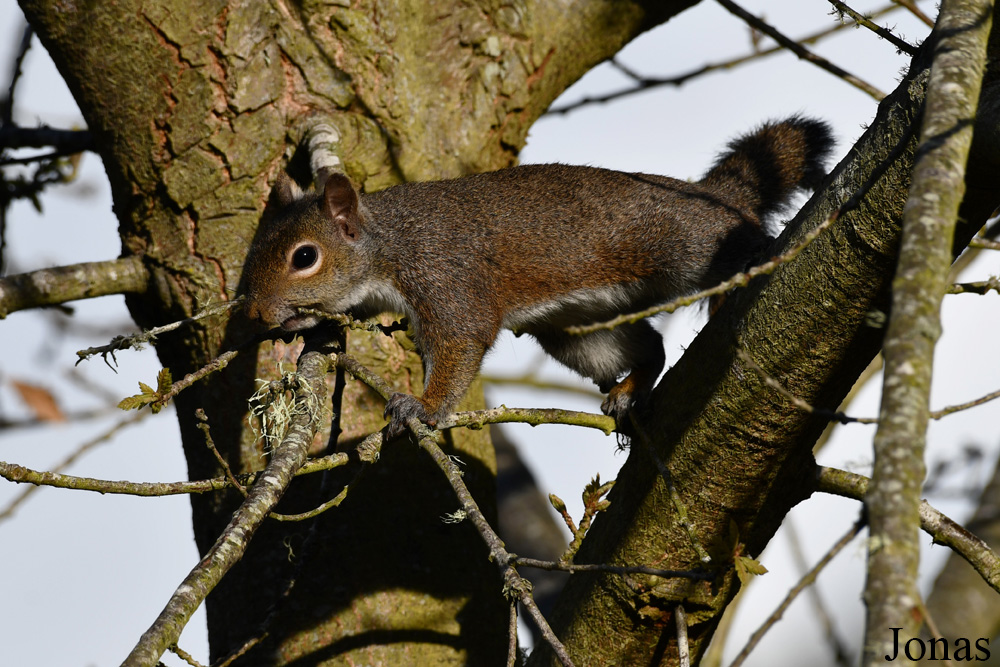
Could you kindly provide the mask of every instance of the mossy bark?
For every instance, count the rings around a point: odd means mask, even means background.
[[[929,38],[896,91],[881,103],[876,119],[826,183],[779,238],[774,255],[789,247],[860,191],[865,195],[797,258],[730,298],[659,384],[639,428],[645,436],[636,438],[610,497],[610,509],[598,517],[576,560],[581,563],[646,564],[683,571],[699,564],[698,554],[651,452],[666,465],[693,533],[712,557],[718,575],[714,583],[585,573],[573,574],[553,613],[553,628],[577,658],[592,664],[679,664],[673,610],[677,602],[685,605],[692,656],[703,654],[726,606],[740,587],[733,563],[734,555],[759,555],[791,507],[815,491],[815,464],[811,448],[828,423],[823,417],[802,411],[766,385],[735,353],[739,348],[794,395],[819,408],[835,410],[881,345],[928,73],[935,35]],[[957,254],[1000,204],[995,167],[999,115],[995,105],[978,119],[954,250]],[[996,38],[990,44],[991,67],[984,78],[984,98],[995,85],[999,53]],[[548,650],[533,653],[528,665],[557,664]]]
[[[232,296],[250,239],[277,171],[295,160],[304,134],[317,119],[333,122],[341,133],[345,171],[368,191],[401,181],[440,178],[510,165],[523,144],[529,126],[561,91],[640,32],[693,4],[695,0],[670,2],[579,0],[564,3],[524,0],[503,3],[442,0],[230,3],[219,0],[178,0],[65,3],[52,0],[21,0],[21,5],[81,107],[109,177],[125,255],[141,257],[150,276],[148,290],[127,300],[136,322],[146,327],[179,319]],[[244,558],[207,599],[212,660],[233,651],[266,625],[269,637],[236,664],[358,661],[387,664],[494,663],[505,656],[506,603],[479,539],[470,528],[443,526],[438,517],[456,506],[448,488],[415,449],[399,443],[355,486],[342,506],[309,525],[264,524]],[[236,473],[263,468],[262,450],[245,419],[255,377],[272,378],[287,350],[265,344],[255,360],[244,354],[223,372],[181,394],[176,403],[191,479],[220,474],[192,415],[199,406],[208,414],[215,442]],[[204,364],[225,347],[244,341],[249,333],[236,322],[217,318],[162,337],[156,346],[162,362],[178,377]],[[409,390],[420,385],[419,359],[386,338],[358,333],[347,343],[352,354]],[[489,515],[492,505],[494,459],[485,431],[455,435],[451,447],[468,465],[467,481]],[[194,532],[202,552],[213,542],[242,498],[231,492],[192,498]],[[351,382],[340,415],[341,443],[380,424],[381,405]],[[279,509],[295,512],[316,505],[330,488],[297,479]]]

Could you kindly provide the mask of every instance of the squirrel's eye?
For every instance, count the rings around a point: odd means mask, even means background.
[[[300,270],[306,269],[310,267],[317,261],[318,255],[316,248],[311,245],[305,245],[295,250],[292,256],[291,262],[294,268]]]

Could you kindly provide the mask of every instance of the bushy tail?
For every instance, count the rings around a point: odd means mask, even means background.
[[[755,131],[732,141],[700,183],[715,191],[743,210],[754,213],[758,219],[778,211],[786,205],[793,192],[799,188],[814,189],[825,176],[825,162],[833,147],[831,128],[824,122],[795,115],[787,120],[766,123]]]

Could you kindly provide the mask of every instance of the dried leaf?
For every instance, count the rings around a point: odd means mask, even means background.
[[[46,389],[40,386],[15,380],[10,380],[11,385],[17,392],[21,399],[39,421],[48,421],[61,422],[66,421],[66,417],[59,407],[55,397]]]

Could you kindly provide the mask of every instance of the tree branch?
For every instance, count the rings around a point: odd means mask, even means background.
[[[923,456],[928,420],[934,346],[940,334],[939,305],[947,288],[955,225],[965,186],[965,169],[984,69],[992,6],[990,0],[949,0],[943,3],[937,24],[942,38],[936,45],[925,104],[920,143],[910,193],[904,212],[901,246],[893,287],[892,309],[883,349],[885,366],[879,426],[874,439],[875,468],[865,501],[871,526],[865,599],[868,610],[863,665],[881,665],[892,652],[897,630],[899,643],[917,635],[921,625],[919,609],[920,594],[916,586],[920,549],[918,539],[920,490],[926,472]]]
[[[752,635],[745,646],[733,660],[729,667],[740,667],[770,628],[780,619],[791,604],[806,587],[814,584],[819,574],[833,558],[849,545],[866,524],[863,518],[855,522],[852,526],[800,580],[788,593],[784,599]]]
[[[276,449],[263,474],[252,487],[246,500],[234,514],[228,525],[212,547],[179,586],[157,619],[143,635],[124,663],[122,667],[154,667],[169,646],[174,645],[191,616],[208,594],[241,558],[254,534],[283,495],[295,473],[303,464],[320,421],[307,408],[293,416],[284,440]],[[298,361],[298,373],[301,383],[296,392],[296,403],[304,407],[325,400],[326,390],[325,376],[330,366],[329,359],[319,352],[308,352]]]
[[[758,18],[730,0],[717,0],[723,7],[746,22],[752,27],[766,34],[800,58],[809,62],[834,75],[868,94],[878,101],[884,98],[886,94],[875,87],[809,50],[800,44],[789,38],[762,20]]]
[[[53,147],[60,155],[73,154],[93,149],[93,141],[91,133],[87,130],[69,130],[47,127],[30,128],[7,125],[0,128],[0,149],[44,148]]]
[[[146,290],[149,277],[141,258],[133,255],[115,260],[85,263],[42,270],[0,278],[0,319],[19,310],[57,305],[71,301],[115,294],[141,293]]]
[[[622,98],[654,88],[669,85],[679,87],[692,80],[715,71],[728,70],[755,60],[784,51],[784,45],[778,45],[766,49],[755,51],[743,56],[723,61],[706,64],[678,75],[666,77],[644,77],[624,65],[616,59],[611,59],[611,64],[634,81],[634,86],[602,95],[586,97],[576,102],[548,109],[544,115],[566,114],[588,105],[603,103]],[[833,26],[794,41],[800,45],[816,43],[829,36],[849,27],[854,27],[858,24],[851,22],[839,22]],[[899,9],[899,5],[891,4],[873,11],[868,15],[873,18]]]
[[[847,14],[857,25],[865,27],[892,44],[901,52],[907,53],[912,56],[916,54],[916,48],[904,40],[898,37],[889,30],[872,22],[868,17],[857,12],[844,3],[837,0],[829,0],[841,15]]]
[[[993,589],[1000,593],[1000,555],[993,551],[988,544],[956,522],[945,515],[925,501],[920,501],[918,511],[920,528],[933,538],[934,543],[950,547],[971,565]],[[871,480],[865,476],[839,469],[817,466],[816,490],[861,501],[865,500]]]

